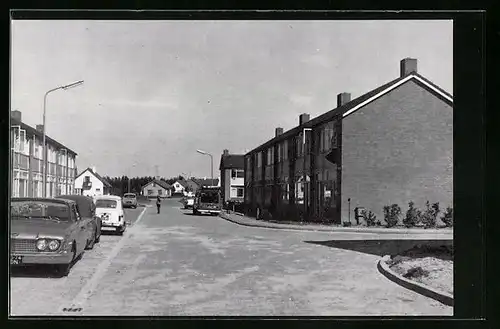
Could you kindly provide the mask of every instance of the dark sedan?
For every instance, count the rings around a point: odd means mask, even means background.
[[[63,199],[35,198],[11,198],[11,211],[10,226],[11,230],[10,245],[10,265],[24,265],[49,264],[55,266],[62,276],[68,275],[73,263],[83,252],[92,236],[92,224],[90,219],[81,216],[75,201]]]
[[[90,197],[81,195],[62,195],[57,197],[59,199],[73,200],[77,203],[80,214],[83,218],[89,218],[92,224],[93,238],[89,240],[89,241],[86,247],[88,249],[92,249],[95,243],[99,243],[101,234],[102,221],[100,217],[96,215],[94,199]]]

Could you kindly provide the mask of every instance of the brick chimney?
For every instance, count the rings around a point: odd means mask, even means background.
[[[351,101],[351,94],[349,93],[344,92],[337,95],[337,107],[340,107]]]
[[[44,126],[42,124],[38,124],[37,126],[36,124],[36,130],[42,133],[43,133],[44,129]]]
[[[276,128],[275,129],[275,137],[277,137],[281,135],[282,133],[283,135],[283,128],[279,127],[278,127]]]
[[[12,111],[11,112],[11,118],[12,118],[20,122],[22,121],[22,116],[20,111],[16,110]]]
[[[410,74],[411,72],[417,73],[417,59],[410,58],[406,58],[400,61],[400,76],[403,77]]]
[[[229,155],[229,150],[228,149],[224,149],[223,151],[223,155],[225,156]]]
[[[94,173],[96,173],[96,167],[95,166],[91,166],[93,167],[91,168]]]
[[[299,116],[299,125],[302,125],[310,120],[310,115],[306,113],[304,113]]]

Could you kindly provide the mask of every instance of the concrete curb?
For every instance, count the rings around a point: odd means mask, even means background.
[[[438,290],[423,284],[416,282],[410,280],[405,278],[397,273],[391,270],[387,263],[391,258],[388,254],[381,259],[379,261],[377,265],[378,271],[390,280],[403,287],[440,302],[448,306],[454,306],[454,301],[453,296],[447,293]]]
[[[385,228],[360,228],[338,227],[325,228],[323,227],[314,228],[310,227],[304,227],[296,225],[271,223],[246,223],[231,218],[227,213],[221,212],[220,217],[221,217],[229,221],[243,226],[256,227],[275,229],[282,229],[303,231],[322,232],[343,232],[366,233],[389,234],[440,234],[449,235],[451,240],[453,237],[453,231],[440,231],[428,229],[427,230],[417,229],[411,229],[407,230],[403,229]],[[233,213],[239,216],[244,216],[243,214],[237,213]]]

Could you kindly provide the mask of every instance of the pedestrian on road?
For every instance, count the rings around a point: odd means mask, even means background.
[[[161,199],[160,196],[157,196],[156,207],[157,205],[157,213],[160,214],[161,203]]]

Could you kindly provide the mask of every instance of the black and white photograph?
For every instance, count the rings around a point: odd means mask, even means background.
[[[10,116],[9,316],[21,316],[232,316],[284,317],[289,316],[454,316],[454,171],[453,20],[216,20],[10,19]]]

